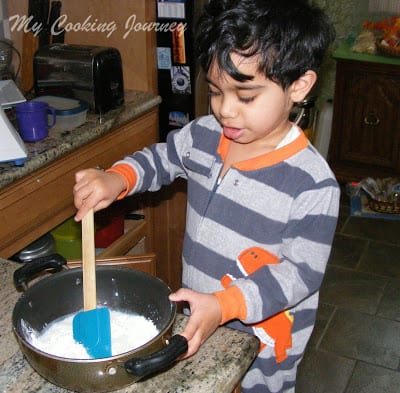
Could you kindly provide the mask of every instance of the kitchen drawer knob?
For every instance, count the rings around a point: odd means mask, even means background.
[[[379,124],[380,122],[380,120],[376,113],[374,111],[370,111],[364,118],[364,123],[367,125],[371,126],[375,126]]]

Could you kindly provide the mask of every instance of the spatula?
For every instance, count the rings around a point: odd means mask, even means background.
[[[73,320],[73,336],[75,340],[83,345],[92,358],[102,358],[111,356],[111,338],[110,315],[109,309],[105,308],[97,308],[96,293],[96,270],[94,238],[94,216],[92,208],[82,220],[82,258],[83,280],[83,296],[84,304],[83,311],[76,314]]]

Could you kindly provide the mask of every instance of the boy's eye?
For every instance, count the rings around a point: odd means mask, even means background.
[[[209,90],[208,93],[209,96],[217,96],[221,94],[217,91],[215,91]]]
[[[248,103],[252,102],[255,98],[255,96],[251,96],[253,97],[239,97],[239,100],[244,103]]]

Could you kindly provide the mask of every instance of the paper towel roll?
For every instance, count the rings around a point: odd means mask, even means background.
[[[330,141],[333,115],[333,105],[332,100],[327,100],[324,104],[318,116],[316,128],[316,135],[314,145],[321,155],[326,159],[327,159]]]

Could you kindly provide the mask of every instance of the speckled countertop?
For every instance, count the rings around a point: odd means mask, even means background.
[[[162,101],[160,97],[151,93],[136,91],[125,91],[125,103],[122,107],[112,110],[101,116],[93,113],[88,113],[86,123],[81,126],[70,131],[67,130],[63,131],[55,129],[50,129],[48,137],[41,141],[33,143],[25,143],[28,150],[28,157],[23,166],[15,166],[14,163],[0,163],[0,189],[11,183],[19,178],[24,176],[43,166],[67,153],[72,151],[106,133],[111,129],[123,124],[133,119],[143,113],[159,104]]]
[[[200,349],[198,353],[190,358],[179,362],[170,369],[143,381],[139,381],[125,388],[115,391],[117,393],[184,393],[231,393],[244,374],[258,351],[258,340],[252,335],[220,327]],[[22,354],[12,331],[11,315],[15,304],[21,294],[17,292],[13,284],[13,272],[21,265],[0,258],[0,300],[0,393],[31,393],[35,392],[48,393],[64,393],[68,391],[48,382],[33,370]],[[181,331],[187,317],[178,314],[174,327],[174,332]]]

